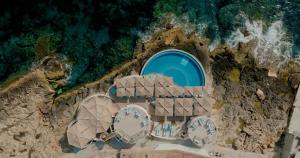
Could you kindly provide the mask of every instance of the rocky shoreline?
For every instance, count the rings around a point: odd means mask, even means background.
[[[17,81],[13,82],[7,87],[0,90],[1,115],[0,128],[0,157],[7,157],[11,155],[18,157],[56,157],[68,152],[74,152],[74,148],[68,146],[65,134],[67,126],[74,116],[79,102],[89,95],[96,93],[104,93],[115,78],[130,74],[139,73],[142,66],[151,55],[163,49],[172,48],[180,49],[191,53],[202,62],[206,70],[212,77],[211,81],[213,93],[210,97],[215,101],[212,116],[217,123],[219,134],[216,141],[218,145],[240,150],[266,154],[275,152],[280,153],[281,139],[288,124],[289,116],[300,80],[300,65],[296,62],[290,61],[277,70],[277,77],[268,76],[269,70],[265,67],[258,65],[251,55],[251,43],[239,45],[238,49],[231,49],[222,45],[210,53],[208,49],[208,40],[201,38],[194,32],[186,33],[180,28],[166,25],[166,27],[152,34],[151,39],[145,42],[139,41],[134,51],[134,58],[126,63],[120,65],[98,80],[70,90],[60,95],[56,96],[53,86],[64,86],[63,79],[67,71],[56,57],[50,57],[43,61],[41,65]],[[263,92],[264,97],[259,96],[258,89]]]

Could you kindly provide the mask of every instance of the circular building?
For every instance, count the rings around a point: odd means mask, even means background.
[[[145,64],[141,71],[141,75],[156,74],[161,74],[165,76],[171,77],[177,85],[182,86],[205,86],[205,84],[206,78],[204,69],[200,61],[195,57],[191,54],[181,50],[173,49],[168,49],[157,53],[150,58]]]
[[[116,114],[113,125],[114,131],[118,139],[124,142],[129,144],[133,144],[137,142],[138,140],[143,138],[147,136],[149,134],[150,128],[150,117],[145,109],[139,106],[134,104],[130,104],[123,108]]]
[[[187,133],[190,140],[196,145],[200,147],[211,142],[214,138],[217,130],[215,125],[213,121],[210,119],[206,117],[199,116],[192,119],[188,124],[188,131]]]
[[[88,125],[98,133],[104,133],[108,130],[111,125],[112,121],[112,116],[118,111],[117,107],[113,106],[112,100],[108,97],[102,94],[97,94],[86,98],[81,102],[79,107],[78,112],[76,119],[79,121],[77,122],[83,122]]]

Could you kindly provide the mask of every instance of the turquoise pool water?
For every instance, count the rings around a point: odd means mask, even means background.
[[[178,50],[172,50],[166,50],[158,53],[151,57],[146,63],[143,68],[141,72],[141,75],[155,74],[157,73],[162,74],[166,76],[172,77],[175,83],[180,86],[204,86],[205,84],[205,74],[200,62],[195,58],[191,55],[182,51]]]

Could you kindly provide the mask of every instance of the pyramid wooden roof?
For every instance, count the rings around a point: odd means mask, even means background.
[[[194,102],[193,106],[194,110],[193,111],[193,115],[204,115],[210,112],[212,108],[208,101],[204,98],[194,98]]]
[[[173,116],[173,110],[174,100],[171,98],[158,98],[156,99],[155,110],[155,115],[160,116]]]

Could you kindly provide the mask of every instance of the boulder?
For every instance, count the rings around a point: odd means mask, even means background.
[[[298,88],[298,87],[300,83],[300,73],[293,73],[295,74],[291,74],[289,78],[289,83],[291,87],[295,89]]]
[[[268,76],[271,77],[277,78],[277,70],[269,69],[268,72]]]
[[[256,94],[260,100],[264,100],[266,96],[265,96],[264,92],[260,89],[257,89]]]

